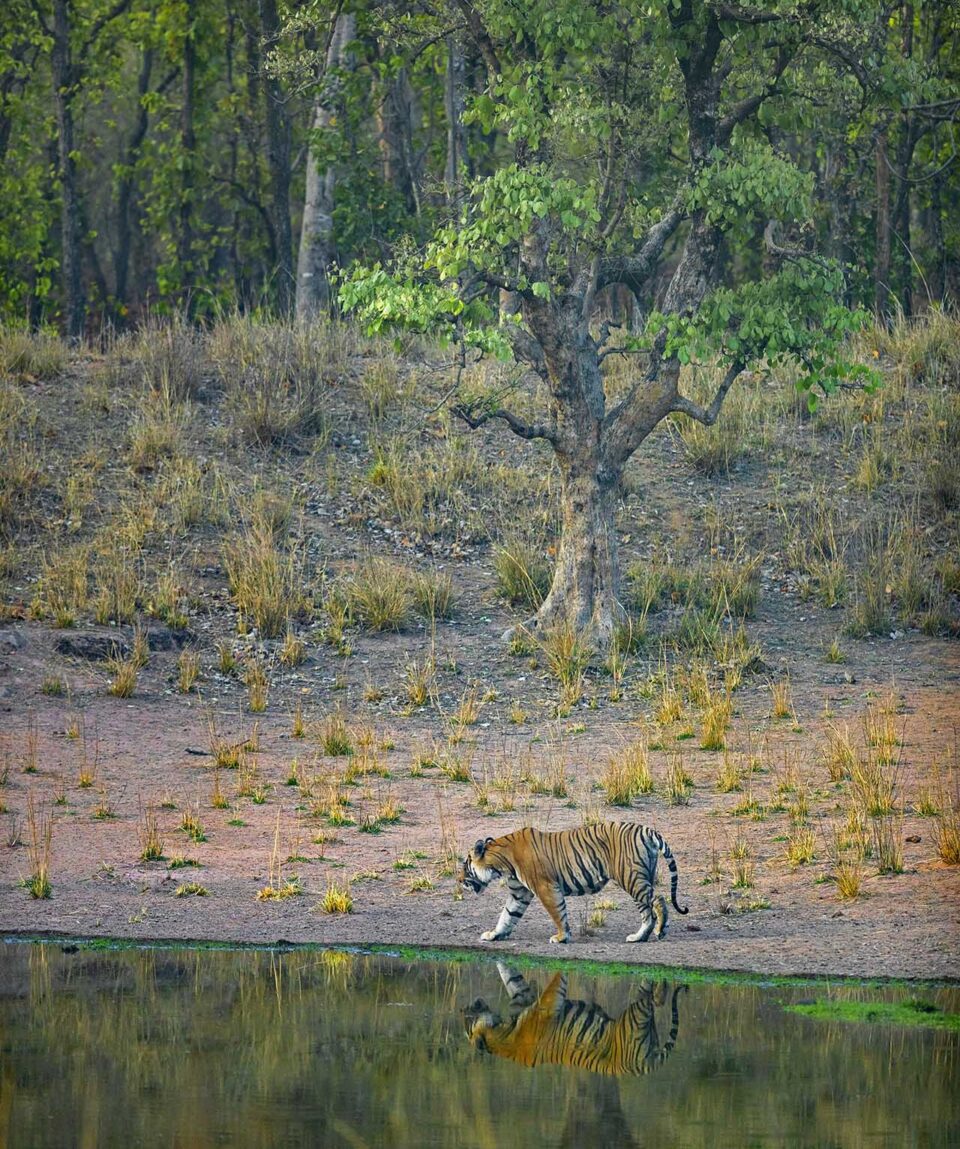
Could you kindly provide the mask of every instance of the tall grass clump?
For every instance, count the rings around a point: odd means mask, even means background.
[[[552,577],[552,570],[540,547],[530,540],[514,534],[495,546],[493,559],[498,588],[502,596],[513,605],[518,605],[531,610],[537,610],[542,604],[549,590]]]
[[[53,829],[53,819],[49,811],[42,808],[38,810],[32,792],[28,795],[27,814],[27,821],[29,837],[28,846],[28,853],[30,865],[30,875],[24,882],[24,886],[34,899],[46,899],[51,896],[50,865]]]
[[[726,742],[726,732],[730,724],[732,713],[732,701],[728,695],[722,696],[713,696],[703,714],[701,730],[700,747],[705,750],[715,751],[724,749]]]
[[[414,608],[422,617],[431,622],[450,618],[454,612],[456,596],[451,575],[443,571],[418,571],[413,574],[409,584]]]
[[[827,727],[827,743],[823,750],[823,761],[826,766],[830,780],[834,783],[838,783],[851,776],[857,765],[858,757],[848,727],[829,723]]]
[[[339,883],[331,878],[319,903],[319,907],[325,914],[345,914],[353,912],[353,899],[349,883]]]
[[[557,627],[543,635],[539,645],[549,669],[561,686],[561,708],[568,709],[582,697],[585,674],[594,652],[592,646],[587,642],[570,626]]]
[[[39,380],[54,378],[64,372],[69,361],[69,349],[56,333],[47,329],[29,331],[15,327],[0,326],[0,378]]]
[[[150,394],[163,397],[169,404],[181,403],[195,396],[201,387],[208,368],[201,332],[186,320],[184,316],[177,314],[169,318],[147,321],[134,336],[131,350],[141,378]]]
[[[278,638],[285,634],[289,619],[307,613],[308,602],[303,592],[305,577],[302,560],[294,549],[281,547],[270,532],[261,525],[246,528],[224,544],[223,556],[229,587],[243,623],[250,620],[262,638]]]
[[[361,563],[346,581],[344,588],[347,606],[353,619],[364,628],[373,631],[402,631],[410,622],[415,601],[409,571],[383,559],[370,557]]]
[[[634,797],[652,792],[654,784],[650,769],[646,743],[642,741],[637,741],[625,747],[610,759],[601,780],[608,804],[619,806],[630,806]]]
[[[345,362],[343,339],[332,324],[318,323],[307,325],[275,323],[263,324],[248,316],[227,317],[213,328],[209,340],[209,352],[225,388],[236,425],[245,440],[262,447],[325,432],[325,412],[331,383],[341,375]]]
[[[955,748],[950,768],[953,783],[952,787],[943,779],[938,766],[936,774],[936,783],[939,809],[934,825],[934,838],[938,856],[946,865],[960,865],[960,773],[958,756]]]

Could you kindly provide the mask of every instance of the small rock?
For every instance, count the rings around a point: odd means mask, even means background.
[[[147,632],[148,647],[152,651],[164,651],[179,650],[189,643],[192,636],[189,631],[182,629],[174,629],[167,627],[150,627]]]
[[[21,632],[10,629],[0,630],[0,653],[12,653],[23,648],[26,644],[26,638]]]
[[[920,835],[910,835],[905,838],[905,841],[911,843],[918,843],[922,840]]]
[[[61,655],[93,661],[102,661],[112,657],[117,658],[125,657],[129,653],[130,645],[125,639],[116,635],[91,632],[77,632],[63,635],[56,640],[55,649]]]

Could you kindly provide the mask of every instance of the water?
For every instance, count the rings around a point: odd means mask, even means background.
[[[385,956],[341,953],[161,950],[62,952],[56,945],[0,944],[0,1144],[8,1147],[213,1146],[415,1147],[706,1146],[960,1146],[960,1032],[818,1021],[785,1012],[784,1004],[816,998],[892,1002],[918,996],[944,1010],[960,1013],[960,990],[733,986],[646,982],[640,977],[556,976],[543,968],[518,971],[493,963],[411,963]]]

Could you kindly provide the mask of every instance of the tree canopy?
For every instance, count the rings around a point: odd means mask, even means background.
[[[777,263],[776,248],[811,248],[844,266],[843,303],[907,311],[956,296],[958,258],[956,132],[960,16],[957,0],[730,3],[561,4],[458,3],[387,5],[291,0],[9,0],[0,13],[0,301],[4,320],[92,330],[161,308],[189,307],[197,315],[218,305],[290,309],[308,166],[336,172],[328,249],[331,263],[388,264],[430,243],[439,277],[451,274],[469,244],[473,271],[508,278],[495,247],[517,242],[488,209],[470,212],[468,236],[458,236],[467,199],[477,209],[484,178],[487,197],[520,195],[533,210],[548,183],[550,211],[571,247],[598,246],[640,257],[639,240],[672,209],[688,215],[706,196],[737,216],[718,254],[734,287]],[[718,40],[719,157],[704,153],[701,183],[690,183],[682,59],[694,59],[709,22]],[[333,29],[346,16],[353,22],[347,51],[328,59]],[[631,291],[644,267],[601,267],[597,290],[616,273]],[[806,220],[802,236],[779,230],[772,199],[789,218]],[[643,315],[662,305],[662,281],[646,283]],[[805,177],[779,189],[788,165]]]

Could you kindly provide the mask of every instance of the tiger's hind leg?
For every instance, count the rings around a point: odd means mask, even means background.
[[[657,912],[656,902],[659,901],[665,914],[665,905],[662,896],[658,896],[655,900],[651,901],[651,892],[648,888],[638,895],[634,893],[634,899],[641,913],[641,921],[640,926],[636,932],[627,936],[625,940],[631,943],[646,942],[654,930],[655,923],[658,929],[657,937],[661,936],[659,931],[661,927],[661,916]]]
[[[661,941],[666,936],[668,924],[668,909],[666,900],[662,894],[658,894],[653,898],[652,908],[655,920],[654,936]]]

